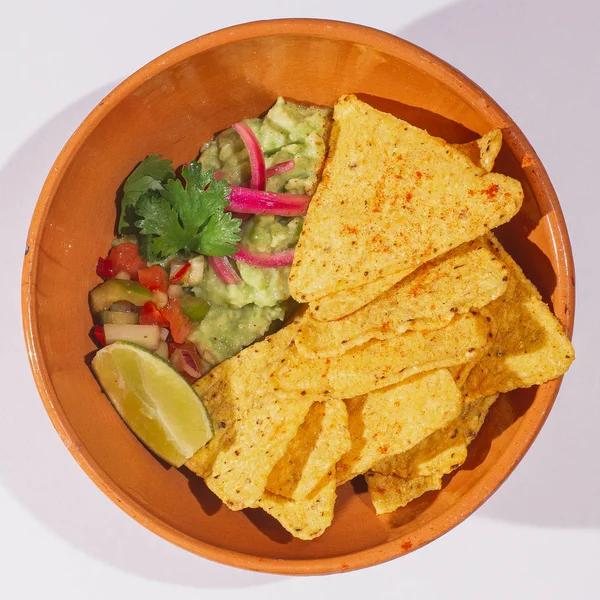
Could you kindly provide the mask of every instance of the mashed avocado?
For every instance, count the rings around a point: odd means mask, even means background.
[[[296,163],[293,170],[268,178],[266,188],[269,191],[312,195],[316,188],[318,177],[324,161],[326,152],[326,143],[331,123],[331,109],[319,107],[304,107],[279,98],[263,119],[250,119],[244,120],[253,130],[263,150],[267,169],[273,166],[293,159]],[[239,185],[250,179],[250,170],[248,154],[240,137],[233,129],[229,128],[220,133],[203,147],[199,159],[203,167],[216,171],[221,170],[231,185]]]
[[[289,297],[288,282],[290,267],[270,268],[258,268],[238,261],[238,270],[243,281],[240,285],[227,285],[220,279],[210,267],[206,268],[202,283],[191,290],[196,296],[205,300],[213,306],[239,308],[249,304],[254,304],[261,307],[272,307],[285,300]]]
[[[260,307],[254,304],[248,304],[243,307],[235,309],[216,306],[211,307],[207,315],[194,330],[188,340],[196,346],[204,359],[211,364],[215,365],[233,356],[259,338],[265,335],[275,320],[283,321],[285,314],[284,304],[280,303],[272,307]]]
[[[189,338],[211,364],[217,364],[232,356],[267,333],[275,320],[283,322],[289,298],[288,281],[290,267],[260,268],[238,261],[236,265],[242,280],[240,285],[225,285],[209,266],[205,271],[202,283],[193,288],[193,293],[210,304],[211,308]],[[279,99],[262,119],[250,119],[244,120],[253,130],[262,148],[267,168],[294,159],[294,169],[268,178],[266,186],[267,191],[313,195],[326,154],[326,143],[331,123],[331,108],[305,107]],[[304,218],[293,218],[268,215],[256,215],[243,222],[241,233],[241,245],[251,251],[265,253],[292,248],[297,244]],[[240,185],[251,179],[248,154],[240,136],[230,127],[203,146],[198,160],[204,168],[222,172],[231,185]]]

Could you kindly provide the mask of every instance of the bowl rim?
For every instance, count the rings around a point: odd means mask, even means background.
[[[206,34],[175,47],[143,66],[117,86],[92,110],[66,143],[54,163],[44,184],[34,211],[28,235],[22,275],[22,316],[27,352],[36,385],[47,413],[66,447],[93,482],[118,506],[148,529],[185,550],[223,564],[261,572],[304,575],[337,573],[379,564],[413,551],[446,533],[465,519],[496,491],[521,460],[537,436],[557,396],[562,377],[543,385],[545,401],[536,412],[523,420],[512,442],[514,452],[503,452],[492,470],[484,474],[465,495],[443,513],[415,532],[354,553],[323,558],[279,559],[246,554],[211,545],[187,535],[169,525],[130,497],[98,464],[85,448],[62,408],[48,373],[40,342],[39,324],[35,307],[38,239],[55,194],[69,165],[86,139],[107,114],[129,94],[151,78],[198,53],[234,42],[272,36],[308,36],[347,41],[368,46],[404,60],[409,56],[413,66],[424,68],[472,106],[484,104],[487,116],[502,128],[504,140],[515,157],[522,162],[523,170],[541,210],[554,216],[547,222],[553,237],[559,272],[567,283],[554,300],[555,304],[569,309],[559,317],[570,339],[573,330],[575,302],[575,284],[573,256],[564,217],[551,182],[540,160],[525,136],[504,110],[483,90],[458,70],[429,52],[397,36],[366,26],[341,21],[303,18],[254,21],[225,28]]]

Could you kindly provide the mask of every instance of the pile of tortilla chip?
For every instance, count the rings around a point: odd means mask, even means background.
[[[374,109],[353,96],[344,96],[335,104],[329,154],[323,176],[310,205],[290,276],[292,297],[305,305],[285,328],[218,366],[196,384],[215,424],[215,437],[187,463],[232,510],[261,507],[297,538],[308,540],[320,536],[332,522],[337,486],[364,474],[376,513],[392,512],[428,491],[441,489],[443,476],[458,468],[466,459],[468,446],[478,433],[490,408],[500,393],[547,382],[565,373],[574,358],[574,351],[559,322],[490,230],[514,217],[524,196],[519,181],[491,171],[503,139],[497,129],[471,144],[452,145],[390,115]]]

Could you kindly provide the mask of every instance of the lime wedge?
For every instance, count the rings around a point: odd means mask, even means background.
[[[173,466],[179,467],[209,441],[213,435],[212,423],[204,405],[194,390],[178,372],[171,367],[169,363],[146,349],[133,343],[118,341],[99,350],[92,361],[92,368],[106,394],[122,418],[139,439],[150,449]]]

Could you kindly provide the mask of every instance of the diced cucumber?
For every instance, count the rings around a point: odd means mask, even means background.
[[[180,305],[183,312],[192,322],[199,322],[205,317],[208,312],[210,305],[203,299],[187,294],[180,298]]]
[[[138,324],[138,314],[134,312],[124,312],[109,310],[103,310],[100,314],[100,319],[102,324]]]
[[[111,324],[104,324],[104,332],[107,345],[119,341],[125,341],[137,344],[146,348],[154,351],[158,349],[161,341],[160,334],[160,327],[156,325]]]
[[[134,307],[132,303],[125,301],[118,301],[111,305],[109,310],[117,312],[129,312],[133,311]]]
[[[152,292],[137,282],[133,281],[110,279],[99,285],[90,292],[90,301],[93,312],[99,312],[110,307],[113,303],[121,301],[127,301],[140,307],[147,302],[153,300]]]

